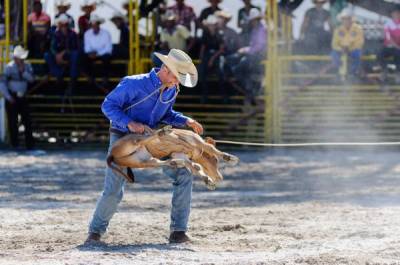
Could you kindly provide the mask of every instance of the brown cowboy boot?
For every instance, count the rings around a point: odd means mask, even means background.
[[[184,231],[173,231],[170,235],[169,239],[169,243],[182,243],[189,242],[191,241],[189,237],[186,235]]]
[[[85,244],[91,244],[100,242],[101,236],[100,234],[96,233],[89,233],[88,237],[87,238],[84,243]]]

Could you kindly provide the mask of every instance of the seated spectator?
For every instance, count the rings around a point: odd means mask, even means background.
[[[385,34],[384,41],[384,46],[380,52],[377,57],[380,68],[386,70],[387,64],[387,58],[392,57],[393,61],[396,66],[396,70],[400,72],[400,4],[394,8],[396,9],[391,10],[391,17],[392,19],[385,24],[384,29]]]
[[[63,77],[66,64],[69,66],[69,71],[71,79],[70,83],[66,92],[71,96],[73,90],[76,85],[76,80],[79,73],[78,66],[79,46],[78,37],[74,30],[70,29],[70,20],[64,13],[58,17],[56,21],[57,29],[53,35],[51,40],[50,51],[45,54],[45,60],[49,66],[50,73],[57,78],[57,87],[63,87]]]
[[[245,6],[238,10],[238,19],[237,26],[241,29],[241,33],[240,33],[242,41],[242,43],[248,43],[249,41],[250,32],[251,28],[250,26],[248,17],[251,9],[255,8],[261,11],[261,9],[251,3],[251,0],[243,0]]]
[[[208,16],[212,15],[217,11],[221,10],[221,7],[220,9],[219,4],[223,1],[221,0],[208,0],[208,1],[210,4],[210,6],[205,8],[202,10],[198,19],[198,23],[199,27],[203,27],[204,26],[203,21],[207,19],[208,17]]]
[[[252,97],[256,96],[257,90],[256,92],[252,86],[247,85],[247,82],[250,78],[250,74],[253,72],[258,72],[262,69],[261,62],[266,58],[267,36],[267,32],[266,28],[262,22],[263,15],[259,9],[254,8],[250,10],[249,19],[251,28],[250,35],[250,41],[248,45],[241,48],[233,54],[227,57],[227,65],[230,65],[226,70],[228,71],[227,75],[233,75],[237,81],[241,84],[248,96]]]
[[[191,25],[193,21],[194,25],[196,22],[196,16],[192,7],[184,3],[184,0],[176,0],[176,4],[170,7],[168,7],[168,10],[170,10],[175,14],[176,18],[176,22],[178,25],[182,25],[186,27],[190,32],[192,28]]]
[[[219,69],[220,56],[224,53],[224,45],[223,38],[222,34],[218,31],[218,19],[215,15],[211,15],[206,18],[203,22],[206,30],[204,30],[201,42],[200,57],[201,63],[199,67],[199,85],[202,92],[202,97],[201,102],[204,103],[207,101],[208,93],[207,76],[212,73],[213,69]]]
[[[55,16],[55,20],[60,16],[64,14],[65,15],[68,17],[68,24],[69,28],[74,29],[75,25],[75,22],[72,16],[67,13],[71,6],[71,4],[69,0],[58,0],[56,3],[56,7],[58,11],[58,12]]]
[[[116,12],[111,19],[111,20],[120,31],[120,34],[119,43],[114,46],[113,51],[113,57],[118,58],[128,59],[129,57],[129,28],[128,26],[126,17],[121,13],[120,12]]]
[[[95,10],[96,6],[96,4],[95,0],[85,0],[81,6],[81,10],[85,13],[83,15],[79,17],[78,21],[79,31],[79,36],[80,40],[83,40],[84,33],[90,28],[90,22],[91,13]]]
[[[304,19],[301,28],[300,38],[302,47],[307,54],[326,54],[328,51],[329,44],[331,41],[331,34],[330,29],[332,28],[330,22],[330,15],[329,11],[325,10],[323,7],[327,0],[312,0],[315,6],[306,11]]]
[[[28,22],[28,47],[30,51],[30,58],[43,58],[44,53],[47,48],[48,40],[48,35],[50,27],[50,17],[46,13],[42,11],[42,4],[40,0],[35,0],[33,4],[33,12],[29,15],[27,20]]]
[[[341,64],[341,57],[343,53],[351,58],[350,73],[357,76],[361,61],[362,48],[364,44],[364,38],[363,29],[357,24],[353,20],[352,15],[350,10],[344,9],[338,16],[339,20],[341,21],[341,25],[335,29],[332,44],[332,49],[333,49],[331,54],[334,67],[338,70]]]
[[[228,26],[228,24],[232,18],[232,15],[225,11],[218,11],[214,14],[218,17],[218,28],[220,32],[222,32],[223,37],[225,46],[224,52],[224,56],[232,54],[237,51],[240,45],[240,41],[238,33],[232,28]]]
[[[219,68],[219,73],[218,77],[219,81],[219,87],[221,91],[221,95],[223,95],[224,101],[226,103],[228,103],[229,99],[225,83],[226,78],[224,69],[226,68],[226,57],[236,52],[240,46],[240,41],[238,33],[227,25],[233,16],[225,11],[218,11],[214,14],[218,17],[218,29],[220,33],[222,33],[223,40],[224,44],[224,52],[220,59]]]
[[[158,52],[162,54],[168,54],[169,50],[174,48],[182,50],[186,52],[193,46],[194,40],[190,35],[189,30],[184,26],[176,24],[176,15],[169,9],[163,17],[163,24],[164,26],[160,34],[160,42]],[[158,68],[162,63],[153,53],[152,58],[154,63]]]
[[[84,51],[86,59],[86,69],[89,75],[90,79],[90,83],[97,86],[95,79],[95,67],[100,70],[100,74],[103,78],[103,81],[101,89],[107,91],[106,87],[108,86],[108,73],[110,69],[110,63],[112,51],[112,42],[110,33],[107,30],[100,27],[100,24],[104,23],[104,19],[93,13],[90,21],[91,25],[91,29],[87,30],[84,35]],[[102,63],[96,65],[94,64],[99,61]]]
[[[18,130],[18,115],[21,115],[22,124],[24,125],[25,140],[26,148],[30,150],[34,148],[34,139],[33,139],[28,101],[25,96],[27,92],[29,83],[34,81],[34,77],[32,68],[30,64],[24,61],[28,55],[28,51],[19,46],[16,46],[13,52],[13,61],[9,62],[5,68],[2,80],[0,84],[0,91],[6,99],[6,107],[9,133],[11,145],[14,148],[18,147],[19,143]]]

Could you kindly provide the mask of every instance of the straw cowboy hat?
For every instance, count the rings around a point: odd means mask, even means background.
[[[225,19],[225,20],[230,21],[232,19],[232,15],[229,13],[225,11],[221,10],[219,11],[218,11],[214,13],[217,17]]]
[[[126,16],[120,12],[116,11],[115,11],[110,19],[112,21],[119,19],[124,20],[122,21],[127,22],[127,20],[128,20]]]
[[[314,5],[315,4],[320,3],[325,3],[328,1],[326,0],[313,0]]]
[[[210,15],[206,18],[208,19],[203,20],[203,24],[207,26],[208,25],[214,25],[218,23],[218,19],[216,15],[215,17],[214,13],[213,15]]]
[[[353,16],[353,14],[351,10],[347,9],[343,9],[337,16],[337,19],[340,20],[341,20],[345,18],[352,18]]]
[[[94,15],[91,15],[91,17],[89,21],[91,23],[97,23],[101,24],[105,22],[105,19],[102,18],[96,14],[92,14]]]
[[[58,24],[68,24],[70,22],[69,18],[66,14],[62,14],[57,18],[55,19],[55,23]]]
[[[186,53],[181,50],[177,49],[171,49],[167,56],[160,53],[155,52],[154,54],[168,67],[178,79],[181,84],[187,87],[195,87],[198,81],[198,74],[197,70],[190,57]]]
[[[177,19],[176,18],[176,14],[171,10],[169,10],[162,16],[163,20],[169,21]]]
[[[13,57],[16,58],[22,59],[26,59],[29,53],[29,51],[24,49],[22,46],[19,45],[15,47],[13,53]]]
[[[260,10],[256,8],[252,8],[249,13],[248,20],[250,21],[254,19],[262,19],[263,17],[263,15]]]
[[[69,8],[71,7],[71,5],[70,1],[66,0],[58,0],[56,3],[56,7],[60,7],[63,6]]]
[[[96,1],[94,0],[83,0],[81,4],[81,8],[88,7],[94,7],[96,5]]]

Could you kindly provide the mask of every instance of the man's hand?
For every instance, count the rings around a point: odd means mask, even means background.
[[[201,124],[196,121],[192,119],[188,119],[186,123],[186,125],[193,129],[193,131],[200,135],[203,134],[203,128]]]
[[[127,126],[130,132],[134,133],[143,134],[145,131],[145,126],[141,123],[139,123],[132,121],[130,122],[129,122]]]
[[[97,53],[95,52],[90,52],[92,53],[88,53],[88,57],[91,59],[96,59],[97,55]]]
[[[62,51],[56,54],[55,59],[56,59],[56,63],[59,65],[63,63],[65,63],[65,61],[63,57],[64,57],[65,51],[66,50]]]

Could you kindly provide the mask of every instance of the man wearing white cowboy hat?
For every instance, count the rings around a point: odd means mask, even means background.
[[[11,145],[13,148],[17,147],[19,143],[18,130],[18,115],[21,115],[21,119],[25,129],[25,143],[27,149],[33,149],[34,145],[34,140],[32,136],[32,132],[28,102],[25,96],[28,88],[28,83],[33,82],[34,80],[32,66],[24,61],[28,55],[28,51],[20,46],[16,46],[13,52],[13,61],[9,62],[5,68],[1,83],[0,84],[0,91],[6,99],[6,106],[8,123],[8,127]]]
[[[67,13],[71,6],[71,2],[68,0],[58,0],[56,3],[56,5],[58,12],[55,16],[55,20],[56,20],[63,14],[65,14],[68,18],[69,23],[68,24],[71,29],[74,29],[75,25],[75,22],[72,16]]]
[[[331,51],[332,62],[337,71],[341,64],[341,57],[343,53],[347,54],[351,58],[350,71],[351,75],[357,75],[361,64],[362,48],[364,44],[364,35],[362,27],[353,21],[353,14],[349,9],[345,9],[338,15],[338,19],[341,21],[341,25],[335,29],[332,42],[332,53]]]
[[[108,74],[110,67],[110,63],[112,52],[112,43],[111,34],[105,29],[99,26],[106,21],[96,14],[92,14],[90,19],[91,29],[87,30],[84,35],[84,51],[85,55],[86,67],[87,72],[90,77],[90,81],[92,85],[96,85],[95,80],[95,73],[94,68],[96,67],[100,69],[100,73],[103,78],[102,90],[103,89],[107,90],[108,80]],[[94,65],[96,61],[100,61],[103,63],[99,65]]]
[[[198,122],[172,109],[179,90],[179,84],[189,87],[194,87],[198,79],[197,71],[190,57],[181,50],[172,49],[168,55],[156,54],[163,63],[162,67],[152,69],[149,73],[124,77],[111,93],[107,95],[102,105],[102,111],[111,122],[110,135],[110,149],[113,143],[127,133],[144,134],[147,127],[154,128],[162,123],[180,127],[188,126],[201,135],[204,129]],[[193,176],[185,169],[164,168],[164,173],[173,179],[173,190],[170,228],[171,232],[169,240],[172,243],[180,243],[190,241],[186,234],[190,211]],[[117,207],[123,196],[125,179],[114,173],[111,168],[107,168],[103,193],[99,199],[92,219],[89,226],[89,233],[86,243],[98,242],[101,236],[105,233],[110,220],[116,211]]]
[[[301,28],[300,38],[302,47],[300,48],[307,53],[314,54],[325,54],[328,52],[327,47],[329,50],[329,44],[331,40],[331,34],[332,26],[330,16],[330,12],[323,8],[323,7],[327,0],[313,0],[315,6],[306,11],[303,22]]]
[[[62,14],[56,19],[57,29],[52,36],[50,48],[48,52],[46,52],[44,57],[46,61],[49,66],[50,73],[57,78],[57,87],[63,87],[64,65],[67,63],[69,67],[70,78],[70,82],[68,88],[67,93],[71,95],[73,90],[76,85],[76,81],[79,74],[78,65],[79,49],[79,45],[78,36],[74,30],[69,27],[69,20],[66,14]]]
[[[91,13],[95,10],[96,6],[96,1],[94,0],[83,0],[82,4],[81,5],[81,10],[85,13],[81,16],[80,16],[78,20],[79,34],[80,39],[82,40],[83,38],[84,33],[90,28],[90,21]]]
[[[114,12],[114,13],[110,20],[111,20],[118,29],[120,33],[119,43],[114,46],[113,49],[113,57],[125,59],[129,57],[129,29],[126,16],[123,14],[119,12]]]
[[[246,95],[253,99],[257,93],[252,85],[248,85],[248,79],[242,77],[250,75],[253,72],[261,71],[261,61],[265,59],[267,44],[267,32],[266,28],[262,22],[263,16],[262,12],[258,9],[254,8],[251,9],[248,17],[251,29],[250,34],[250,40],[247,46],[242,47],[235,53],[227,57],[227,75],[231,75],[235,76],[237,81],[240,83],[242,88],[246,91]]]
[[[201,63],[199,67],[200,82],[199,86],[202,93],[201,103],[206,103],[208,98],[208,92],[209,94],[208,86],[206,82],[206,78],[209,73],[218,68],[221,56],[224,51],[224,41],[222,33],[218,29],[218,18],[214,15],[210,15],[203,21],[204,29],[203,35],[201,39],[200,57]],[[223,89],[223,86],[220,86],[220,89]]]

